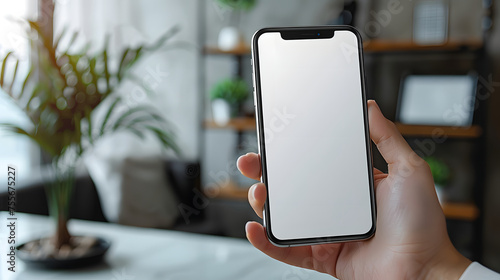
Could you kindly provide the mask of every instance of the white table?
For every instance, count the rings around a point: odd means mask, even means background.
[[[327,275],[286,265],[268,257],[253,247],[245,240],[194,234],[165,230],[140,228],[104,223],[76,220],[70,221],[69,228],[72,233],[80,235],[96,235],[111,239],[112,245],[106,256],[106,262],[100,265],[83,269],[71,270],[43,270],[35,269],[25,266],[19,259],[15,262],[17,271],[13,273],[7,270],[6,264],[7,234],[6,228],[8,216],[6,212],[0,212],[0,279],[35,280],[77,279],[88,280],[97,280],[101,279],[112,280],[184,279],[232,279],[334,279]],[[52,230],[52,222],[49,217],[17,213],[17,244],[50,234]]]

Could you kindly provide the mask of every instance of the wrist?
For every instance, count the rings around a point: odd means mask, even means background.
[[[450,248],[435,256],[432,261],[428,262],[422,272],[420,279],[430,280],[435,279],[443,279],[458,280],[467,268],[471,263],[471,261],[462,255],[450,244]]]

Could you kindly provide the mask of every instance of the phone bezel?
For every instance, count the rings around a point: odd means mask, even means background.
[[[373,178],[373,165],[371,145],[371,140],[369,134],[369,128],[367,108],[367,103],[365,87],[364,66],[362,41],[361,36],[357,30],[350,26],[310,26],[308,27],[282,27],[264,28],[259,30],[253,35],[252,42],[252,52],[254,92],[254,99],[256,111],[258,146],[261,157],[262,175],[261,180],[266,185],[267,197],[264,208],[263,219],[264,225],[269,241],[273,244],[280,247],[301,246],[328,243],[333,243],[364,240],[368,239],[374,235],[376,228],[376,213],[375,196]],[[360,67],[360,75],[362,92],[363,114],[368,167],[370,199],[372,216],[372,226],[366,233],[340,236],[332,236],[283,240],[278,238],[273,235],[269,212],[270,211],[269,192],[267,189],[267,175],[266,152],[263,121],[261,90],[259,53],[258,42],[261,35],[272,32],[301,32],[304,34],[314,34],[323,31],[334,31],[333,36],[335,36],[335,31],[349,31],[355,34],[358,42],[358,48]],[[314,37],[301,38],[303,39],[316,39]],[[325,39],[318,36],[317,39]],[[300,39],[300,38],[295,38],[291,40]]]

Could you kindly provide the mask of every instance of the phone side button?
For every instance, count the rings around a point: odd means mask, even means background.
[[[255,72],[252,72],[252,79],[253,93],[253,97],[254,101],[253,99],[254,107],[256,104],[256,97],[257,99],[256,93],[256,89],[255,76]]]
[[[263,214],[263,220],[262,218],[263,222],[263,227],[266,228],[266,212],[264,209]]]

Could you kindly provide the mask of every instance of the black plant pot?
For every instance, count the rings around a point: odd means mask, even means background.
[[[26,250],[25,249],[28,243],[39,241],[40,239],[28,242],[18,246],[17,249],[17,256],[29,266],[46,269],[66,269],[79,268],[94,265],[102,262],[105,255],[111,245],[110,241],[100,237],[96,237],[96,242],[92,247],[82,255],[78,256],[69,256],[65,258],[60,258],[48,257],[42,258],[35,256]]]

